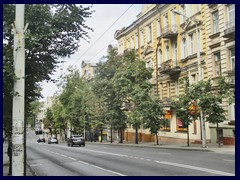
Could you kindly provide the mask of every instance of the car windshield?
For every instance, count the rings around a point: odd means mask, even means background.
[[[81,138],[83,137],[79,135],[77,136],[73,136],[73,138]]]

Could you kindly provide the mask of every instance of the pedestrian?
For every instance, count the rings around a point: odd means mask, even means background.
[[[11,139],[8,144],[8,148],[7,152],[9,157],[9,174],[7,175],[12,175],[12,144]]]

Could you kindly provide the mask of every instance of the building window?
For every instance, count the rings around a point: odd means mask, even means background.
[[[217,10],[216,13],[215,11],[212,15],[213,19],[213,33],[218,33],[219,31],[219,15]]]
[[[221,56],[219,51],[218,53],[216,53],[214,54],[215,66],[215,77],[221,76],[222,72],[221,71]]]
[[[176,80],[175,85],[175,90],[176,92],[175,93],[177,98],[179,95],[179,80]]]
[[[171,83],[169,82],[167,83],[168,93],[168,98],[172,97],[171,96]]]
[[[189,34],[190,46],[190,54],[192,55],[194,52],[194,47],[193,34],[191,34],[190,36]]]
[[[136,49],[138,49],[138,35],[136,33],[135,37],[136,41]]]
[[[182,118],[177,118],[177,131],[180,132],[187,132],[187,125],[185,125],[181,119]]]
[[[171,130],[170,122],[171,122],[172,115],[172,111],[170,110],[166,110],[165,113],[165,119],[163,124],[160,130],[169,131]]]
[[[160,83],[160,99],[163,99],[163,85],[164,84]]]
[[[141,47],[144,46],[144,31],[142,30],[140,34],[140,41]]]
[[[229,5],[228,6],[228,27],[226,28],[230,28],[235,26],[235,4],[231,4]]]
[[[147,28],[148,29],[147,33],[148,31],[148,37],[147,35],[148,41],[149,42],[153,41],[152,40],[152,29],[150,24]]]
[[[131,39],[131,47],[133,50],[135,46],[134,43],[134,36],[132,36]]]
[[[166,57],[165,61],[169,60],[169,47],[167,43],[166,48]]]
[[[183,53],[182,51],[183,57],[181,58],[185,58],[187,55],[187,49],[186,44],[186,40],[187,39],[183,38],[182,42],[183,46],[182,49]]]
[[[185,5],[181,5],[181,10],[184,15],[186,15],[186,10]],[[186,16],[181,16],[181,23],[185,23],[186,19]]]
[[[172,23],[170,24],[175,25],[176,25],[176,13],[173,12],[175,9],[172,10]]]
[[[158,58],[157,56],[158,60],[158,67],[161,67],[162,63],[162,50],[160,48],[158,51]]]
[[[157,32],[158,38],[161,34],[161,26],[160,21],[161,20],[157,21]]]
[[[168,21],[168,17],[167,13],[164,17],[164,33],[168,32],[168,23],[169,25]]]
[[[196,82],[197,81],[196,76],[196,74],[191,74],[190,79],[190,84],[192,84]]]
[[[146,63],[146,67],[148,68],[152,68],[152,61],[151,60],[147,60]]]
[[[173,56],[174,60],[174,65],[176,68],[177,64],[177,42],[175,42],[174,45],[173,50],[174,48],[173,54],[174,52]]]
[[[230,54],[230,67],[232,71],[235,71],[235,48],[233,48],[229,50]]]

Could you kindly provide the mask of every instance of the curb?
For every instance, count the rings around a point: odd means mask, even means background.
[[[127,144],[115,144],[99,143],[95,143],[87,142],[85,143],[92,144],[106,145],[119,146],[128,146],[132,147],[147,148],[152,148],[167,149],[180,150],[195,151],[201,151],[210,152],[214,152],[214,151],[208,148],[204,148],[200,149],[201,148],[185,147],[173,147],[165,146],[165,147],[160,145],[152,146],[141,145]]]

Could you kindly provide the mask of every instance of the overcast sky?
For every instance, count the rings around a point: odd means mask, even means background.
[[[71,65],[77,66],[80,70],[82,59],[86,62],[90,62],[95,63],[99,61],[101,57],[107,54],[107,46],[110,44],[117,44],[117,42],[114,38],[114,34],[116,31],[128,26],[135,20],[137,19],[136,16],[140,13],[142,8],[142,4],[133,4],[135,5],[127,4],[93,4],[92,9],[96,11],[92,14],[92,18],[87,19],[86,23],[89,27],[93,28],[94,32],[89,32],[90,38],[89,43],[81,39],[79,51],[77,52],[69,58],[65,58],[66,62],[61,65],[62,71],[60,67],[52,77],[52,79],[57,79],[60,75],[65,73],[67,68]],[[43,87],[42,95],[44,96],[43,101],[48,97],[52,96],[57,91],[57,87],[54,83],[50,83],[42,82],[42,89]],[[96,42],[96,40],[114,23],[114,25],[103,35],[103,37]],[[115,24],[114,22],[126,11],[131,5],[131,7]],[[93,47],[92,45],[95,43]]]

